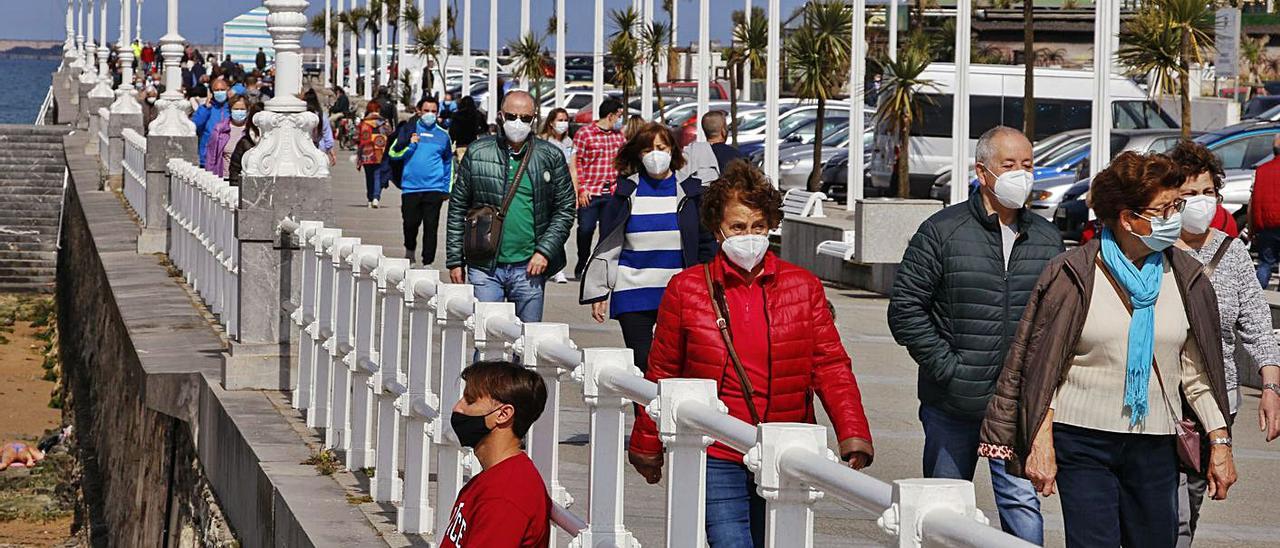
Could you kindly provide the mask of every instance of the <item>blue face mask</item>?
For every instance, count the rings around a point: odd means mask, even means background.
[[[446,109],[451,110],[456,110],[456,102],[454,101],[446,101],[445,104]]]
[[[247,110],[239,109],[232,109],[231,112],[231,118],[233,122],[239,123],[243,123],[247,119],[248,115]]]
[[[1150,222],[1152,232],[1148,235],[1138,235],[1142,242],[1155,252],[1161,252],[1173,245],[1179,239],[1182,228],[1181,212],[1177,212],[1166,220],[1160,217],[1149,218],[1142,217]]]
[[[224,90],[218,90],[213,92],[213,97],[215,102],[222,103],[227,100],[228,92]]]
[[[424,113],[421,117],[422,122],[426,125],[430,126],[434,125],[437,121],[437,113]]]
[[[619,131],[623,129],[625,122],[624,118],[619,117],[614,123],[613,128],[615,131]]]

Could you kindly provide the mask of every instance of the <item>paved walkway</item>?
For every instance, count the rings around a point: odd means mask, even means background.
[[[887,298],[862,291],[828,288],[828,296],[835,307],[842,338],[852,357],[875,439],[877,459],[867,473],[884,481],[920,476],[923,435],[917,418],[916,367],[905,351],[894,343],[886,322]],[[1246,389],[1235,439],[1240,482],[1232,490],[1229,502],[1205,502],[1196,546],[1272,546],[1280,536],[1280,507],[1272,496],[1280,478],[1280,442],[1266,445],[1256,429],[1257,390]],[[360,237],[367,244],[382,245],[387,256],[399,257],[403,252],[399,208],[399,192],[393,187],[384,192],[381,210],[365,207],[363,174],[354,170],[349,153],[343,153],[333,170],[334,204],[339,224],[346,234]],[[562,395],[564,406],[561,480],[578,502],[572,509],[585,517],[587,494],[587,415],[579,384],[568,382]],[[816,546],[881,546],[887,539],[874,523],[877,516],[829,498],[818,502],[816,522]],[[577,305],[577,283],[547,285],[545,321],[569,323],[573,339],[582,347],[623,346],[617,323],[596,324],[586,307]],[[645,547],[664,546],[665,483],[650,487],[627,466],[626,525]],[[1063,545],[1061,513],[1057,497],[1044,500],[1047,545]],[[979,505],[993,521],[997,521],[988,473],[981,466],[976,479]],[[437,268],[444,268],[444,222],[442,218]],[[570,238],[570,263],[576,251]]]

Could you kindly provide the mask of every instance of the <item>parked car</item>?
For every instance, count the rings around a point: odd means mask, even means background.
[[[780,151],[779,156],[779,173],[778,180],[779,188],[784,191],[795,188],[805,189],[814,165],[813,147],[810,145],[796,146]],[[840,129],[829,134],[823,142],[822,156],[817,163],[821,166],[825,166],[830,160],[842,154],[847,158],[847,149],[850,144],[848,124]],[[864,132],[863,143],[869,143],[869,136]],[[831,189],[824,182],[823,186],[824,192]]]
[[[677,132],[677,139],[682,147],[697,140],[700,130],[700,121],[695,117],[688,117]],[[763,120],[767,111],[762,108],[756,108],[752,106],[745,109],[740,104],[738,112],[737,123],[740,128],[746,125],[755,123],[758,120]],[[727,113],[729,109],[711,109],[714,110],[722,110]]]
[[[800,147],[812,144],[816,137],[817,127],[817,118],[813,117],[800,124],[789,127],[785,133],[780,130],[778,148],[780,152],[796,147]],[[847,128],[849,121],[846,114],[825,117],[823,131],[823,140],[829,138],[843,130],[847,137]],[[765,146],[765,141],[742,143],[740,138],[739,150],[746,156],[763,158]]]
[[[1253,98],[1246,102],[1242,109],[1241,120],[1251,120],[1260,119],[1263,114],[1277,107],[1280,107],[1280,95],[1261,95]]]

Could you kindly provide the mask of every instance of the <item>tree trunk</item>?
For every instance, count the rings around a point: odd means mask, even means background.
[[[1024,106],[1023,113],[1024,117],[1023,132],[1027,138],[1034,141],[1035,137],[1035,121],[1036,105],[1034,91],[1034,68],[1035,62],[1033,16],[1034,7],[1033,0],[1024,0],[1024,61],[1025,65],[1024,72]]]
[[[808,178],[807,186],[807,190],[811,192],[818,192],[821,188],[820,174],[821,172],[821,155],[823,144],[823,136],[826,99],[820,96],[817,105],[817,117],[815,121],[815,135],[813,145],[813,163],[811,171]]]
[[[1191,54],[1189,36],[1184,28],[1181,33],[1180,42],[1180,51],[1181,55],[1179,77],[1181,104],[1181,139],[1190,140],[1191,122],[1191,111],[1189,65],[1188,60]]]
[[[909,124],[904,124],[898,135],[898,141],[896,153],[896,170],[898,178],[898,194],[899,198],[910,198],[909,163]],[[953,184],[957,184],[958,178],[953,177]],[[963,184],[962,180],[959,184]]]
[[[657,63],[651,63],[651,75],[657,104],[659,120],[665,125],[665,114],[663,111],[665,106],[662,97],[661,88],[659,84]]]
[[[729,121],[732,141],[732,146],[738,147],[738,131],[735,123],[737,112],[737,89],[735,76],[740,70],[740,65],[736,63],[729,63],[730,76],[728,80],[730,88],[729,92],[730,104],[730,117]],[[819,119],[821,116],[821,105],[819,108]]]

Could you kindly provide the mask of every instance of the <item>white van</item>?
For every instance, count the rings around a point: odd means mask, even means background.
[[[921,112],[911,131],[909,163],[913,196],[927,197],[930,186],[936,178],[951,168],[954,67],[952,63],[933,63],[921,74],[921,79],[933,81],[933,86],[922,89]],[[1036,67],[1035,72],[1035,88],[1037,113],[1035,135],[1030,136],[1033,142],[1061,132],[1091,127],[1093,71],[1044,68]],[[975,148],[977,138],[997,124],[1021,129],[1023,123],[1023,85],[1024,67],[1020,65],[974,65],[970,66],[970,112],[969,151]],[[1114,127],[1126,129],[1175,128],[1178,124],[1130,80],[1120,75],[1112,75],[1111,90]],[[873,187],[889,189],[894,160],[893,151],[896,138],[886,132],[878,132],[873,146],[870,171]]]

